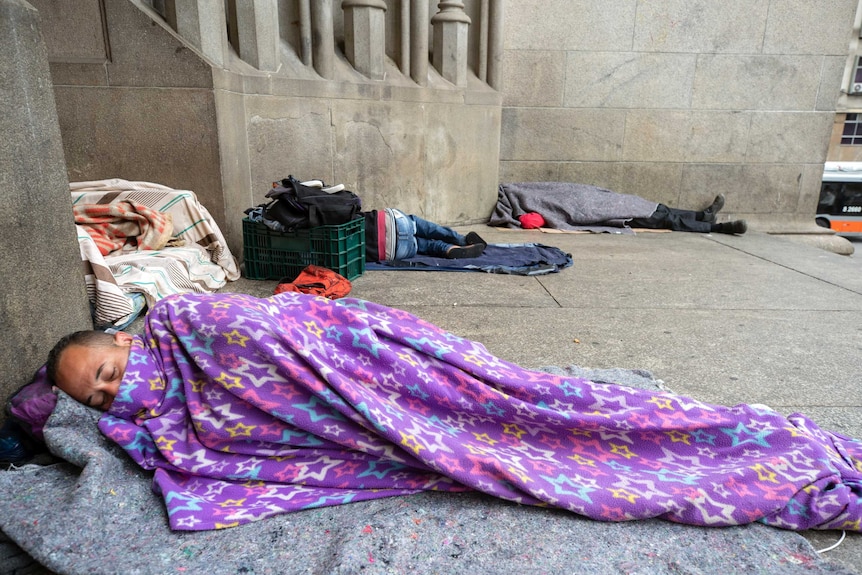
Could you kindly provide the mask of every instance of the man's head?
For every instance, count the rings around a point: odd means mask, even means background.
[[[47,375],[55,385],[76,400],[86,405],[106,411],[110,406],[118,392],[127,364],[132,340],[132,336],[123,332],[112,334],[99,331],[79,331],[64,337],[56,344],[49,354],[47,364]]]

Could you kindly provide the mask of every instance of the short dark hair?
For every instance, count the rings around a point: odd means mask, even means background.
[[[106,332],[97,330],[84,330],[74,332],[65,336],[59,340],[49,352],[46,364],[46,372],[49,379],[52,383],[56,383],[56,377],[60,359],[63,352],[69,347],[75,345],[89,347],[101,347],[114,345],[114,336]]]

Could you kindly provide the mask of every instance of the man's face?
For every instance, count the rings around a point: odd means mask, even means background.
[[[107,411],[117,394],[125,371],[129,356],[132,336],[123,332],[118,332],[114,337],[114,344],[109,346],[94,346],[70,345],[60,355],[55,382],[59,388],[76,400],[88,406]]]

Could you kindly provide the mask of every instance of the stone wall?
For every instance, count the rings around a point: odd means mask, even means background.
[[[320,82],[287,81],[269,86],[269,95],[254,94],[247,76],[244,80],[250,93],[242,97],[227,88],[218,91],[224,96],[223,118],[234,117],[233,125],[244,142],[222,139],[223,173],[239,179],[230,188],[249,190],[244,195],[231,197],[228,213],[240,213],[244,208],[262,203],[272,181],[291,174],[303,178],[317,177],[333,183],[342,183],[360,196],[366,209],[394,206],[440,223],[466,223],[486,220],[496,200],[500,115],[499,95],[485,88],[472,92],[470,102],[455,94],[450,101],[427,89],[342,84],[340,97],[320,96]],[[229,167],[230,154],[246,150],[249,156]],[[241,221],[235,218],[227,224],[227,234],[234,234]],[[225,73],[224,82],[240,79]],[[238,181],[247,175],[252,179],[247,182]]]
[[[58,9],[73,0],[34,0],[33,4],[75,24],[84,37],[51,34],[52,65],[70,180],[115,177],[150,180],[196,191],[218,220],[236,251],[241,245],[239,220],[245,208],[260,202],[270,180],[291,174],[347,184],[371,207],[393,204],[448,225],[483,220],[492,210],[499,181],[556,180],[586,182],[685,208],[706,206],[719,191],[727,194],[726,216],[747,218],[756,231],[803,231],[812,225],[823,164],[827,155],[858,0],[788,1],[752,0],[610,0],[506,0],[502,90],[498,93],[476,79],[472,55],[470,83],[464,88],[453,88],[431,71],[428,86],[418,86],[389,59],[383,81],[370,80],[353,70],[339,50],[334,79],[325,81],[300,60],[293,2],[280,3],[281,62],[277,73],[261,73],[229,53],[224,67],[212,66],[140,0],[80,0],[72,11]],[[466,11],[475,21],[479,0],[464,2]],[[387,54],[396,58],[395,38],[389,26]],[[335,20],[336,34],[343,34],[343,22]]]
[[[79,0],[71,1],[35,0],[31,4],[39,10],[45,24],[47,44],[69,181],[81,181],[120,178],[132,181],[149,181],[180,189],[193,190],[221,224],[224,220],[224,191],[222,187],[216,114],[211,67],[163,26],[157,25],[135,5],[125,0],[103,3],[99,0]],[[65,33],[74,28],[77,34]]]
[[[507,181],[548,180],[581,181],[647,197],[676,207],[697,208],[709,203],[718,191],[727,193],[727,215],[748,218],[757,230],[785,230],[812,222],[858,0],[829,0],[813,3],[802,0],[729,0],[723,3],[710,0],[619,0],[596,2],[589,0],[510,0],[506,6],[504,93],[500,178]]]
[[[72,331],[92,328],[75,228],[56,111],[38,13],[23,0],[0,0],[0,129],[0,195],[0,323],[4,336],[0,357],[3,374],[0,380],[0,396],[5,398],[26,382],[45,361],[48,351],[59,338]]]
[[[384,81],[369,80],[356,72],[339,52],[334,79],[325,81],[301,62],[288,21],[282,23],[281,65],[275,74],[258,71],[231,53],[223,67],[215,66],[175,33],[147,3],[131,0],[34,0],[54,28],[73,20],[88,41],[70,58],[69,46],[76,43],[75,35],[52,35],[48,44],[70,181],[113,178],[150,181],[195,192],[219,223],[236,255],[242,255],[241,220],[245,209],[263,202],[272,181],[292,175],[303,179],[320,178],[329,183],[342,183],[361,196],[366,209],[394,206],[446,225],[486,220],[496,200],[502,95],[473,77],[465,87],[454,87],[431,70],[427,86],[418,86],[389,61]],[[289,21],[290,11],[280,8],[281,16]]]

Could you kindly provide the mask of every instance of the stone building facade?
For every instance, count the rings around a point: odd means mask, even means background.
[[[839,88],[839,93],[827,161],[838,162],[862,162],[862,8],[857,8],[852,31],[848,44],[848,52],[845,59],[842,79]]]
[[[859,0],[826,0],[814,4],[801,0],[606,0],[469,0],[462,2],[357,0],[254,2],[211,0],[31,0],[43,13],[70,180],[116,177],[147,180],[196,191],[220,221],[234,247],[238,247],[241,210],[260,202],[270,181],[291,174],[347,184],[371,207],[394,205],[447,224],[483,221],[492,210],[499,181],[559,180],[591,183],[682,207],[706,205],[718,191],[728,194],[727,215],[747,218],[754,229],[773,232],[807,231],[812,225],[823,162],[827,156],[854,26]],[[464,62],[464,77],[455,80],[435,61],[444,52]],[[332,21],[314,46],[302,26],[314,28],[321,12]],[[87,32],[79,37],[60,33],[70,27]]]
[[[500,181],[558,180],[591,183],[681,207],[705,206],[719,191],[727,194],[725,217],[746,217],[754,231],[823,234],[813,223],[824,160],[861,158],[857,142],[841,142],[850,115],[862,112],[862,97],[854,93],[859,67],[860,0],[464,0],[0,0],[0,61],[3,205],[0,215],[1,324],[15,344],[3,348],[7,394],[42,364],[47,347],[68,331],[90,327],[69,202],[67,182],[113,178],[149,181],[194,191],[221,225],[234,252],[240,255],[242,211],[262,201],[271,181],[290,175],[342,183],[360,194],[366,207],[395,206],[446,224],[481,222],[491,213]]]
[[[501,143],[501,178],[508,180],[570,180],[588,182],[648,197],[680,208],[706,205],[718,191],[727,194],[727,213],[748,219],[753,230],[790,232],[808,229],[816,206],[823,163],[827,150],[858,2],[854,0],[803,1],[622,0],[609,2],[520,0],[507,3],[504,97]]]

